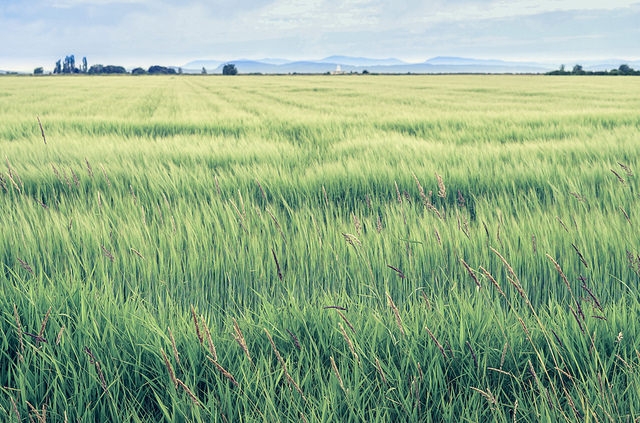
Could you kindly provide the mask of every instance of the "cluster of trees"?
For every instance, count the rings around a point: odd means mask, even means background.
[[[223,75],[237,75],[238,71],[235,65],[236,64],[225,64],[222,71]]]
[[[177,71],[173,68],[166,67],[157,65],[153,65],[146,70],[144,68],[138,67],[132,70],[131,73],[133,75],[141,75],[145,74],[158,75],[170,75],[175,74],[182,73],[181,68]]]
[[[124,74],[128,73],[126,69],[122,66],[96,64],[88,67],[87,59],[83,56],[81,66],[77,68],[74,54],[57,61],[55,65],[53,74]],[[132,75],[140,75],[144,74],[157,75],[163,75],[182,74],[182,68],[174,69],[176,68],[154,65],[146,69],[140,67],[134,68],[131,72]],[[222,71],[223,75],[235,75],[239,72],[234,64],[225,64]],[[44,75],[44,70],[41,66],[34,69],[33,75]],[[207,74],[206,70],[203,66],[201,74]]]
[[[123,74],[127,73],[126,69],[121,66],[110,65],[106,65],[96,64],[98,65],[93,65],[88,69],[88,74]]]
[[[633,75],[640,76],[640,70],[635,70],[626,64],[620,65],[618,69],[613,69],[609,71],[585,71],[581,65],[576,64],[571,71],[566,70],[564,65],[561,65],[560,69],[552,71],[547,73],[547,75]]]
[[[88,68],[86,56],[82,58],[82,63],[81,67],[76,67],[75,56],[73,55],[69,55],[64,58],[64,62],[61,58],[56,62],[53,74],[63,74],[84,73],[88,73]],[[37,68],[36,70],[41,70],[41,68]]]

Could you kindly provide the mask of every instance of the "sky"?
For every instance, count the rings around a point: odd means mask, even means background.
[[[395,58],[416,63],[438,56],[456,56],[487,59],[573,63],[578,60],[617,59],[640,60],[640,0],[353,0],[193,0],[0,0],[0,70],[32,71],[38,65],[50,70],[58,59],[74,53],[78,64],[84,56],[90,65],[95,63],[147,67],[151,65],[180,66],[192,60],[205,59],[219,60],[275,58],[298,60],[320,59],[332,55],[342,55],[375,58]]]

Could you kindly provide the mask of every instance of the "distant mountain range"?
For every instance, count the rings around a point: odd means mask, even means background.
[[[409,73],[424,74],[453,73],[497,73],[502,74],[535,73],[545,73],[559,68],[559,64],[549,63],[476,59],[459,57],[435,57],[419,63],[409,63],[395,58],[377,59],[360,57],[338,56],[331,56],[319,60],[293,61],[272,58],[256,60],[243,59],[233,60],[225,62],[217,60],[199,60],[190,62],[182,66],[183,72],[188,73],[201,73],[203,66],[208,73],[221,73],[224,65],[232,62],[240,73],[244,74],[261,73],[259,74],[327,73],[339,71],[346,73],[361,73],[366,70],[370,73],[403,74]],[[640,61],[611,60],[595,62],[580,62],[584,70],[610,70],[618,67],[622,64],[627,64],[635,69],[640,69]],[[574,64],[566,63],[566,69],[571,70]]]
[[[525,61],[511,61],[442,56],[431,58],[423,62],[411,63],[394,58],[385,58],[381,59],[373,58],[342,56],[332,56],[317,60],[293,61],[281,58],[266,58],[257,60],[241,59],[228,61],[214,60],[195,60],[181,66],[170,66],[177,70],[181,68],[183,73],[201,73],[203,67],[210,74],[222,73],[222,69],[225,64],[233,63],[241,74],[321,74],[339,71],[343,73],[361,73],[365,71],[370,73],[393,74],[440,74],[459,73],[494,74],[540,74],[559,69],[561,63]],[[640,70],[640,60],[609,59],[597,61],[564,61],[566,70],[571,71],[575,64],[580,64],[585,71],[599,71],[617,69],[622,64],[628,64],[632,69]],[[15,73],[5,70],[0,70],[0,74]]]

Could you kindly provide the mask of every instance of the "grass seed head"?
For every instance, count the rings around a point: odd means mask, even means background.
[[[436,178],[439,191],[438,192],[438,196],[442,198],[446,198],[446,190],[442,177],[437,173],[435,173]]]
[[[47,144],[45,133],[43,127],[43,126],[39,117],[40,116],[37,116],[37,120],[41,133],[42,138],[45,145]]]
[[[175,359],[177,364],[180,364],[180,360],[179,355],[177,348],[175,339],[172,331],[170,327],[167,327],[170,339],[172,346],[172,350],[174,355],[174,359]]]
[[[633,176],[633,172],[629,166],[624,164],[620,162],[618,162],[619,166],[623,169],[628,177],[632,177]]]
[[[260,191],[261,195],[265,202],[265,204],[268,203],[267,195],[266,194],[261,184],[257,178],[255,180],[257,184]]]
[[[495,279],[491,274],[491,273],[487,271],[484,267],[480,266],[480,269],[483,273],[491,282],[501,295],[506,298],[506,295],[498,283]]]
[[[468,265],[464,259],[460,258],[460,261],[463,265],[467,271],[469,275],[474,281],[478,290],[482,288],[482,287],[476,275],[475,276],[475,271]]]
[[[293,332],[288,329],[286,329],[287,333],[289,334],[296,349],[300,351],[301,349],[301,345],[298,338]]]
[[[430,200],[425,193],[425,192],[419,180],[415,174],[416,173],[412,173],[412,175],[418,189],[419,195],[425,205],[430,202]]]
[[[175,375],[175,373],[171,364],[168,359],[168,358],[163,350],[161,348],[161,354],[163,358],[165,366],[170,376],[170,378],[176,389],[178,388],[178,381]]]
[[[192,304],[190,308],[194,323],[196,334],[199,341],[202,346],[203,343],[203,337],[201,333],[197,316],[194,308]]]
[[[528,360],[528,368],[530,373],[538,386],[540,386],[540,381],[536,372],[532,364],[531,360]]]
[[[43,338],[47,323],[49,319],[51,310],[51,307],[49,307],[41,323],[41,325],[40,330],[38,334],[38,338],[43,342],[47,341]]]
[[[87,170],[87,172],[90,178],[94,178],[92,177],[94,176],[92,168],[87,158],[85,156],[85,162]]]
[[[62,325],[57,335],[55,343],[57,345],[59,345],[62,339],[63,333],[65,329],[65,327],[66,326]]]
[[[111,183],[109,178],[108,177],[105,169],[103,165],[101,164],[100,163],[100,167],[105,180],[106,181],[108,186],[111,187]]]
[[[629,215],[626,211],[622,206],[618,206],[618,208],[622,213],[628,223],[631,224],[631,221]]]
[[[360,221],[356,215],[352,212],[351,215],[354,226],[355,231],[358,236],[361,236],[362,228]]]
[[[625,181],[615,170],[611,169],[609,170],[615,175],[617,179],[621,184],[625,184]]]
[[[394,266],[387,264],[387,267],[393,270],[401,279],[405,279],[406,277],[406,275],[398,268]]]
[[[434,225],[434,234],[439,245],[441,246],[442,244],[441,237],[439,232],[437,228]]]
[[[338,324],[342,335],[349,348],[349,349],[353,356],[356,362],[359,362],[359,358],[357,352],[356,354],[355,348],[353,343],[349,337],[342,324]]]
[[[346,233],[342,233],[343,236],[347,243],[353,247],[354,248],[356,248],[362,245],[361,241],[354,235],[352,234]]]
[[[20,350],[18,353],[19,361],[23,361],[24,346],[23,335],[23,331],[19,314],[18,313],[17,307],[15,303],[13,304],[14,316],[16,323],[16,335],[18,339],[20,348]]]
[[[16,257],[22,268],[32,275],[33,276],[34,276],[34,272],[31,266],[25,261],[18,257]]]
[[[383,381],[385,385],[388,385],[388,383],[385,375],[379,361],[377,357],[375,359],[376,368]]]
[[[306,402],[306,398],[301,388],[300,387],[291,376],[288,371],[284,360],[280,354],[277,348],[273,339],[266,328],[264,330],[266,334],[278,361],[281,365],[286,379],[290,386],[292,386],[299,394]]]
[[[97,360],[95,363],[96,370],[98,374],[101,386],[102,386],[103,390],[104,393],[109,394],[108,387],[100,364]]]
[[[234,385],[238,388],[239,384],[231,373],[229,372],[223,367],[215,360],[211,357],[207,357],[214,365],[219,372]]]
[[[463,208],[466,206],[466,201],[461,191],[459,189],[457,192],[457,201],[458,207]]]
[[[425,328],[430,337],[434,342],[444,358],[448,359],[445,349],[435,336],[427,326],[425,326]]]
[[[330,360],[332,369],[338,381],[341,388],[345,393],[347,392],[344,386],[344,384],[336,364],[334,359],[333,356],[330,356]]]
[[[394,184],[397,196],[397,202],[400,204],[402,204],[402,196],[399,189],[398,185],[396,181],[394,181]]]
[[[471,389],[481,394],[489,403],[492,407],[496,406],[498,404],[498,400],[490,390],[488,387],[485,392],[481,390],[481,389],[473,387],[471,387]]]
[[[271,251],[276,267],[278,279],[281,281],[283,281],[283,274],[277,257],[275,252],[272,247]]]
[[[386,295],[388,302],[389,305],[392,310],[395,317],[396,324],[398,327],[400,331],[403,336],[406,336],[406,334],[403,327],[401,317],[398,309],[389,293],[387,291]]]
[[[101,249],[103,253],[103,254],[109,261],[113,263],[115,259],[112,253],[103,245],[101,245]]]
[[[14,396],[11,396],[9,397],[12,404],[12,407],[15,415],[19,423],[20,422],[22,421],[21,416],[21,415],[17,406],[17,404],[13,397]]]
[[[340,309],[336,308],[336,311],[342,319],[344,321],[354,334],[356,334],[355,328],[354,327],[344,314],[342,312]]]
[[[46,415],[47,407],[46,403],[43,404],[42,409],[43,410],[39,410],[33,405],[28,401],[26,401],[26,402],[32,413],[36,416],[37,420],[38,423],[46,423]],[[29,416],[30,422],[34,422],[31,416]]]
[[[71,172],[73,182],[76,188],[79,188],[80,186],[80,181],[78,176],[74,171],[73,169],[70,169],[70,174]]]
[[[179,379],[176,379],[177,383],[187,394],[195,405],[199,407],[203,407],[199,399],[183,381]]]
[[[245,354],[250,363],[254,364],[253,363],[245,338],[235,318],[233,318],[234,328],[234,334],[235,332],[234,338],[241,348]]]
[[[3,173],[0,173],[0,187],[2,187],[3,191],[8,192],[8,190],[5,178],[4,177]]]
[[[217,361],[218,357],[217,356],[217,352],[215,346],[213,342],[209,328],[205,321],[203,316],[201,316],[201,321],[205,332],[208,348],[210,353],[214,360],[215,361]]]

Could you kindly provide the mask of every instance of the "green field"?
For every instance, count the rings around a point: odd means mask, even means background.
[[[640,112],[640,79],[619,77],[471,76],[351,76],[0,77],[0,420],[10,422],[142,421],[201,422],[538,421],[640,422]]]

